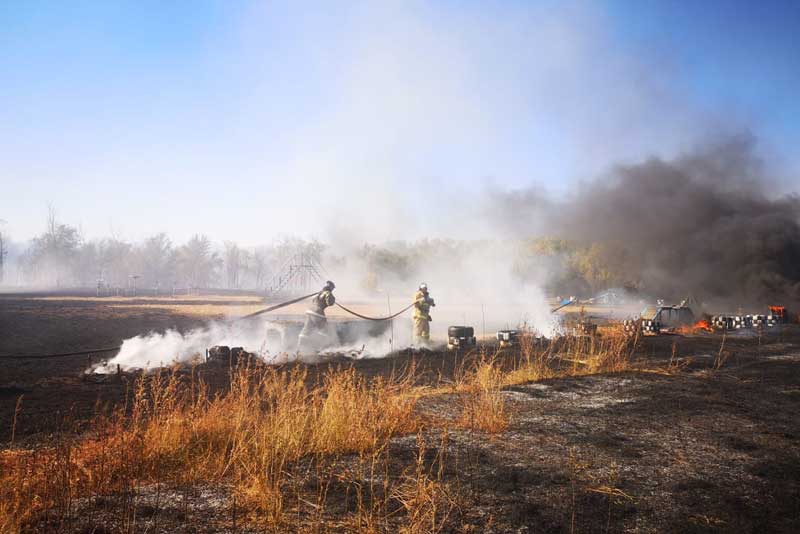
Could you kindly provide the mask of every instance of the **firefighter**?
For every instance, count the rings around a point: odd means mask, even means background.
[[[423,282],[414,296],[413,333],[413,339],[421,344],[428,344],[430,340],[430,323],[432,319],[430,315],[430,308],[435,305],[434,299],[429,296],[427,284]]]
[[[335,303],[335,298],[333,292],[335,285],[332,281],[327,281],[322,289],[311,301],[311,308],[305,311],[306,317],[305,323],[298,339],[298,352],[305,350],[319,350],[329,344],[329,339],[327,325],[327,319],[325,313],[325,309],[331,306]]]

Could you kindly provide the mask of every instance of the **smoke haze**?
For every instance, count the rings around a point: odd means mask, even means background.
[[[52,69],[46,82],[65,92],[46,95],[21,82],[17,100],[9,96],[4,172],[9,178],[0,198],[4,233],[11,241],[4,284],[94,287],[100,281],[125,290],[131,282],[161,295],[177,288],[266,289],[279,271],[288,251],[275,244],[282,236],[298,237],[303,248],[313,239],[340,298],[402,307],[425,280],[437,301],[432,332],[440,338],[449,323],[479,325],[487,331],[526,322],[545,335],[556,330],[546,297],[591,294],[621,285],[647,298],[679,299],[689,294],[731,305],[800,302],[800,237],[798,196],[786,193],[778,158],[752,136],[736,136],[759,122],[735,106],[716,105],[685,84],[687,64],[621,41],[608,12],[591,2],[464,4],[457,9],[414,0],[309,7],[300,3],[260,2],[227,11],[224,28],[216,26],[167,60],[113,54],[137,48],[106,31],[77,39],[67,23],[64,43],[48,40],[51,55],[70,68]],[[214,324],[190,334],[164,333],[130,339],[118,358],[125,362],[185,358],[201,348],[226,341],[258,349],[265,330],[244,331]],[[49,201],[55,202],[59,214],[42,227]],[[23,44],[16,57],[26,73],[28,51]]]
[[[61,106],[65,124],[32,112],[39,138],[13,137],[4,171],[15,178],[5,189],[0,209],[13,239],[26,241],[39,232],[48,202],[55,202],[62,218],[81,228],[84,238],[96,239],[109,234],[134,242],[164,230],[179,243],[198,233],[252,247],[286,234],[336,243],[339,234],[354,235],[356,241],[414,240],[429,237],[486,238],[484,221],[446,216],[453,204],[475,204],[487,184],[521,189],[531,183],[560,195],[568,192],[576,181],[619,161],[633,161],[650,154],[668,158],[720,128],[741,122],[732,112],[722,117],[689,98],[673,77],[673,65],[624,48],[615,39],[608,16],[590,2],[505,3],[497,6],[463,5],[456,11],[429,3],[392,1],[310,8],[301,3],[257,2],[239,12],[211,51],[204,49],[163,77],[142,75],[142,65],[114,61],[115,84],[104,85],[104,98],[95,98],[96,83],[74,96],[81,106]],[[91,64],[98,49],[73,51],[64,43],[70,59]]]

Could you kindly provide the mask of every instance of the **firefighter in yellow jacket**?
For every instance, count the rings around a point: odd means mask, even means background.
[[[298,352],[312,350],[320,350],[334,341],[329,339],[325,309],[335,304],[335,299],[333,292],[335,285],[332,281],[327,281],[325,285],[319,293],[312,298],[310,309],[306,310],[306,318],[304,326],[298,338]]]
[[[414,297],[413,330],[413,335],[414,341],[424,344],[430,343],[430,323],[432,319],[430,315],[430,308],[435,305],[434,299],[429,296],[427,284],[423,282],[420,286]]]

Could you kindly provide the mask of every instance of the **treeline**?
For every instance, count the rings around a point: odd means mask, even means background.
[[[361,247],[359,256],[365,263],[364,285],[369,289],[426,278],[427,273],[449,270],[449,276],[457,276],[466,269],[471,277],[482,272],[503,272],[520,282],[534,282],[550,294],[566,294],[589,295],[611,288],[625,288],[633,292],[645,287],[635,256],[622,245],[611,243],[583,243],[555,238],[522,239],[470,241],[447,239],[425,239],[414,242],[397,242],[380,245],[368,244]]]
[[[324,248],[320,243],[289,238],[281,239],[270,245],[247,249],[233,242],[214,243],[207,236],[198,234],[181,244],[174,244],[165,233],[159,233],[137,243],[114,237],[97,240],[85,240],[77,228],[60,222],[50,213],[45,231],[33,239],[28,247],[17,259],[18,282],[24,285],[54,287],[87,287],[128,288],[135,283],[138,288],[156,288],[167,291],[173,288],[198,288],[265,289],[273,276],[290,257],[299,251],[319,255]]]
[[[521,243],[514,269],[515,274],[523,278],[528,277],[545,269],[548,273],[545,289],[552,294],[565,294],[592,295],[609,288],[624,288],[632,292],[646,289],[646,281],[642,278],[643,270],[635,255],[627,248],[619,243],[601,242],[584,243],[555,238],[538,238],[525,240]]]
[[[313,241],[285,238],[268,245],[248,249],[230,241],[215,244],[205,235],[195,235],[184,243],[176,244],[163,232],[136,243],[113,237],[86,241],[77,228],[59,222],[51,212],[44,232],[33,239],[16,261],[18,283],[35,286],[86,287],[125,288],[158,289],[165,292],[175,288],[269,289],[274,279],[292,258],[300,254],[330,268],[331,272],[344,273],[368,292],[415,283],[442,272],[467,287],[487,273],[499,273],[501,277],[534,282],[550,294],[591,294],[613,287],[639,288],[643,286],[635,259],[622,247],[606,243],[582,243],[550,238],[471,241],[450,239],[425,239],[412,242],[402,241],[363,245],[348,252]]]

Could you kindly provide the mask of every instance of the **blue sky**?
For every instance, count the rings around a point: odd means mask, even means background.
[[[441,235],[478,235],[484,228],[481,220],[456,220],[447,206],[456,202],[476,203],[487,189],[537,187],[556,195],[569,194],[576,183],[598,176],[615,163],[637,161],[653,155],[669,157],[717,137],[750,130],[769,167],[792,189],[799,172],[800,2],[452,2],[96,2],[40,2],[29,0],[0,2],[0,217],[14,240],[26,240],[42,230],[49,203],[64,222],[80,226],[87,239],[112,234],[134,241],[163,230],[179,241],[196,232],[253,245],[287,234],[333,239],[344,237],[373,240]]]

